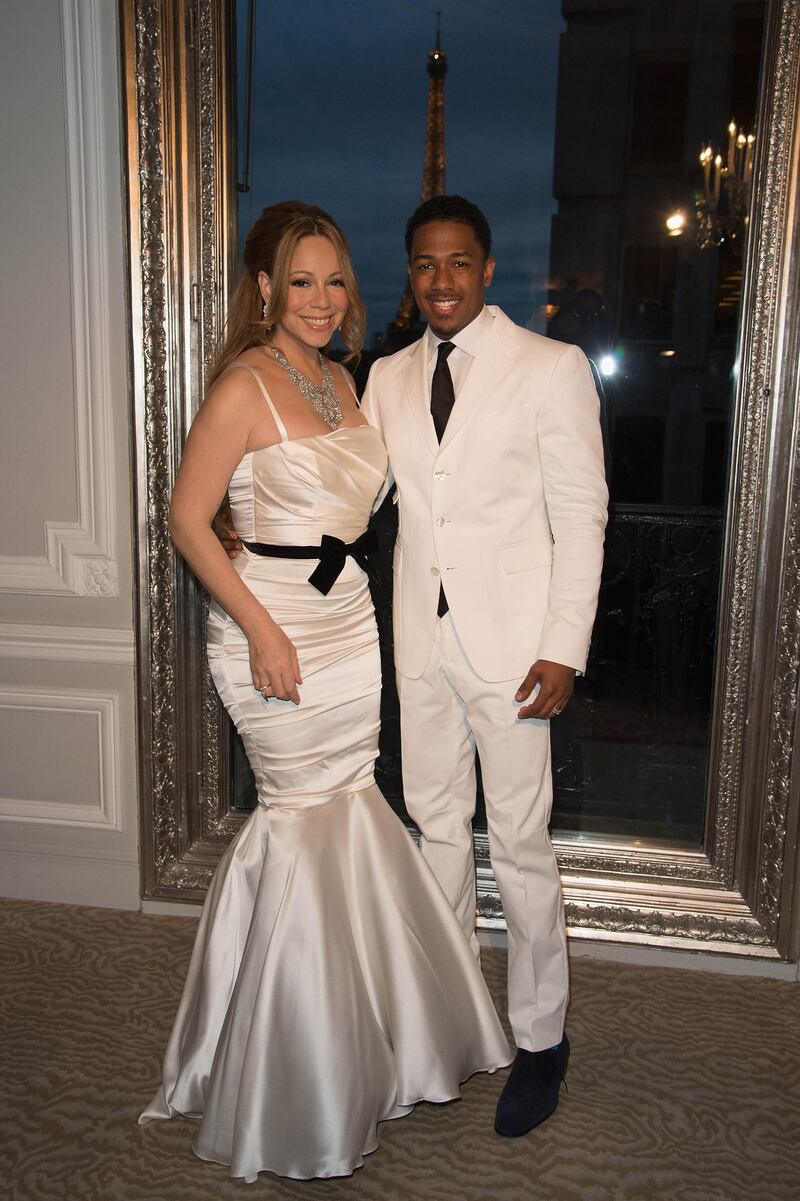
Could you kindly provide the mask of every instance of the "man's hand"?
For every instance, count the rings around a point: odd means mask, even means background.
[[[568,703],[574,687],[575,670],[571,667],[545,660],[536,660],[515,695],[515,701],[523,701],[527,699],[538,683],[540,689],[535,699],[531,704],[523,706],[518,712],[518,717],[522,719],[531,718],[547,719],[558,715]]]
[[[230,559],[234,560],[242,549],[242,543],[234,527],[227,496],[212,522],[212,528]]]

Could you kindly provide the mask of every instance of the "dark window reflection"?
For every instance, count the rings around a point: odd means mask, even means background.
[[[567,25],[561,48],[559,121],[555,150],[556,212],[551,250],[552,304],[549,335],[581,345],[599,366],[607,443],[611,508],[604,577],[589,667],[569,710],[552,728],[557,787],[554,823],[559,829],[674,840],[696,846],[702,836],[721,548],[742,279],[743,230],[720,246],[701,249],[693,224],[693,194],[703,186],[697,150],[706,143],[725,151],[728,124],[752,131],[764,4],[664,5],[630,3],[624,18],[597,5],[563,4]],[[584,122],[568,108],[573,94],[594,107],[607,130],[602,147],[605,189],[591,193],[598,174],[592,141],[574,135]],[[665,221],[673,213],[684,214],[683,228],[671,235]],[[605,52],[612,28],[618,36],[613,56]],[[619,72],[631,80],[627,91],[618,85]],[[579,77],[592,79],[591,95]]]
[[[662,62],[645,60],[633,64],[631,106],[630,167],[682,164],[684,155],[683,143],[690,74],[689,62]]]

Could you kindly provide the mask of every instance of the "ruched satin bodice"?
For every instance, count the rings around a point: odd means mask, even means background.
[[[229,491],[233,524],[244,541],[293,546],[318,546],[324,534],[351,543],[366,530],[375,499],[387,475],[387,456],[380,434],[371,426],[360,426],[302,439],[287,440],[246,455],[232,476]],[[319,596],[307,581],[317,562],[264,557],[244,549],[234,562],[237,572],[295,644],[304,679],[377,643],[377,636],[367,576],[350,556],[327,598]],[[247,653],[246,641],[228,616],[212,603],[208,627],[211,664],[222,647],[229,656],[237,641],[241,656]],[[259,794],[276,797],[299,793],[273,780]],[[291,715],[292,705],[273,701],[269,716],[273,723]]]
[[[377,1145],[377,1122],[407,1114],[417,1100],[444,1101],[459,1095],[461,1081],[479,1069],[492,1071],[510,1060],[502,1029],[464,932],[415,845],[375,785],[381,685],[378,637],[366,573],[351,556],[326,596],[307,581],[314,561],[260,556],[244,550],[233,567],[294,644],[301,669],[300,704],[263,698],[253,687],[247,639],[229,615],[213,604],[208,617],[208,657],[215,686],[241,737],[257,783],[258,805],[228,848],[209,889],[184,990],[165,1056],[161,1087],[139,1122],[185,1114],[200,1119],[193,1147],[198,1156],[230,1165],[231,1175],[253,1181],[263,1169],[294,1178],[349,1175]],[[326,534],[350,543],[363,533],[387,470],[386,453],[377,430],[364,426],[277,444],[244,457],[230,483],[232,514],[239,535],[248,541],[300,546],[317,545]]]
[[[229,488],[232,515],[236,529],[244,540],[275,544],[302,545],[318,543],[323,533],[350,543],[366,529],[373,504],[387,473],[387,455],[378,431],[369,425],[350,428],[340,428],[327,434],[283,441],[247,454],[234,472]]]

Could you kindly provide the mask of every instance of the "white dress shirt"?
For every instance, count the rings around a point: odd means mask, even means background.
[[[478,315],[463,329],[448,339],[439,338],[428,326],[425,335],[427,344],[427,373],[429,394],[437,359],[438,347],[445,341],[452,342],[455,348],[448,357],[447,361],[454,387],[456,399],[465,382],[471,366],[487,330],[493,320],[491,312],[484,306]]]

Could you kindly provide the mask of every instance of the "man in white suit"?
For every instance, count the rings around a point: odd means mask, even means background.
[[[526,331],[483,300],[494,270],[489,226],[480,210],[462,198],[442,196],[421,205],[408,222],[406,241],[410,285],[428,328],[420,341],[374,364],[361,409],[383,433],[397,490],[398,534],[394,560],[394,634],[406,807],[421,831],[421,849],[477,950],[472,822],[476,803],[475,748],[480,752],[491,858],[507,921],[509,941],[509,1015],[518,1051],[497,1109],[496,1131],[511,1136],[527,1133],[555,1110],[570,1048],[563,1028],[569,978],[558,868],[547,830],[552,798],[549,724],[568,703],[576,673],[585,668],[599,585],[607,501],[597,393],[582,351]]]

